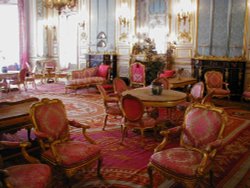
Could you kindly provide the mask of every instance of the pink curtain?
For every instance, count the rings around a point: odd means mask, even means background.
[[[20,35],[20,64],[21,68],[27,68],[26,62],[28,62],[28,49],[27,32],[27,26],[26,13],[24,4],[24,0],[18,0],[19,19]]]

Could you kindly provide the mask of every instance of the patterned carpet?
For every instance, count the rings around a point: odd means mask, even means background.
[[[73,93],[65,94],[63,84],[47,84],[38,86],[38,90],[33,90],[29,89],[28,92],[21,92],[21,95],[17,92],[2,96],[1,101],[8,101],[18,100],[32,96],[40,98],[59,98],[64,102],[69,119],[73,119],[90,125],[89,134],[98,144],[102,146],[102,152],[104,159],[102,170],[103,180],[97,179],[95,169],[87,172],[77,174],[76,179],[71,186],[75,188],[87,187],[91,188],[95,187],[134,188],[146,187],[148,183],[148,177],[146,172],[146,168],[149,158],[152,154],[155,147],[160,143],[154,140],[151,132],[147,132],[144,147],[140,145],[138,133],[134,132],[130,132],[123,145],[120,144],[121,133],[120,132],[119,119],[111,119],[108,123],[106,131],[101,130],[103,124],[104,112],[102,100],[94,88],[80,90],[77,95]],[[249,179],[250,175],[249,171],[250,163],[249,151],[250,145],[250,126],[249,111],[244,110],[240,111],[235,111],[235,106],[232,108],[228,105],[226,109],[229,115],[229,121],[225,131],[225,146],[219,151],[215,161],[215,176],[216,188],[224,187],[228,188],[232,187],[247,187],[249,184]],[[171,180],[166,180],[159,174],[155,172],[155,183],[154,187],[164,188],[171,187],[180,187]],[[5,136],[6,139],[26,139],[26,135],[23,130],[18,132],[15,136],[7,134]],[[73,139],[82,140],[81,132],[77,129],[71,129]],[[55,176],[54,187],[65,187],[60,176]]]

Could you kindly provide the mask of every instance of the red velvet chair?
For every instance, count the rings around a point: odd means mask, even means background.
[[[136,129],[140,130],[141,136],[141,141],[143,145],[144,131],[147,129],[154,129],[154,132],[156,132],[156,120],[148,115],[149,114],[145,112],[144,106],[140,99],[138,99],[138,98],[128,94],[128,95],[123,96],[121,100],[121,106],[124,118],[123,120],[122,127],[123,131],[122,132],[122,139],[121,143],[123,143],[124,138],[126,133],[127,133],[127,129]]]
[[[42,149],[41,155],[41,159],[52,165],[60,167],[65,173],[69,177],[73,176],[80,169],[88,167],[98,161],[97,170],[98,176],[100,176],[100,171],[102,159],[101,150],[98,145],[94,144],[96,143],[86,135],[86,131],[89,127],[81,124],[73,120],[68,120],[64,106],[61,100],[55,99],[50,100],[45,98],[39,102],[32,105],[30,110],[31,118],[33,124],[35,128],[34,132],[37,137],[39,142]],[[73,126],[77,128],[82,128],[83,135],[89,143],[73,140],[70,137],[70,129],[69,125]]]
[[[173,179],[177,182],[180,182],[184,184],[188,187],[194,187],[204,183],[206,175],[210,172],[212,176],[212,164],[218,148],[222,145],[223,133],[227,120],[226,114],[222,108],[219,108],[205,104],[195,103],[190,105],[186,111],[184,121],[182,126],[175,127],[161,132],[164,138],[161,144],[155,149],[155,153],[151,157],[148,166],[148,172],[150,179],[150,185],[153,186],[153,175],[152,171],[156,170],[167,177]],[[180,135],[180,141],[179,146],[166,149],[165,147],[168,143],[172,135]]]
[[[228,87],[229,84],[223,81],[223,76],[221,72],[219,71],[207,71],[204,76],[205,78],[205,82],[206,88],[208,93],[214,90],[214,92],[213,97],[222,98],[227,97],[229,100],[230,96],[230,91]]]
[[[27,142],[26,143],[5,141],[0,141],[0,147],[1,149],[8,148],[21,148],[22,153],[25,159],[31,163],[33,164],[26,164],[14,165],[7,167],[4,169],[0,169],[0,177],[4,187],[11,188],[45,188],[50,186],[52,177],[52,172],[50,167],[46,164],[42,164],[36,159],[30,156],[27,152],[25,148],[31,144]],[[0,188],[1,186],[1,181],[0,183]]]
[[[160,77],[166,78],[170,78],[175,76],[176,75],[176,71],[174,70],[165,70],[164,72],[160,74]]]
[[[142,64],[138,62],[135,62],[130,65],[130,87],[138,87],[145,86],[146,84],[146,78],[145,65]]]
[[[97,88],[101,95],[103,100],[105,109],[105,113],[106,113],[102,130],[105,130],[106,124],[107,126],[107,121],[109,116],[120,117],[122,118],[123,117],[122,112],[119,106],[119,97],[117,95],[111,94],[109,95],[106,91],[102,85],[97,85]]]
[[[169,81],[168,81],[167,77],[159,77],[155,79],[152,81],[152,83],[157,82],[161,83],[163,87],[163,89],[169,89],[170,87]]]
[[[28,73],[28,69],[24,68],[22,69],[21,69],[19,74],[18,77],[13,78],[9,81],[9,85],[17,85],[19,90],[21,91],[21,86],[22,84],[26,92],[27,90],[28,84],[29,82],[32,83],[33,87],[36,88],[35,77],[32,75],[29,76]]]
[[[113,84],[114,92],[120,97],[122,96],[122,92],[127,90],[130,89],[127,85],[124,80],[118,77],[116,77],[115,79],[114,77]]]

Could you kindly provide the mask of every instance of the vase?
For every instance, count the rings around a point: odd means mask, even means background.
[[[161,94],[163,90],[163,88],[162,84],[154,84],[153,82],[152,87],[152,94],[155,95],[161,95]]]
[[[7,73],[8,72],[8,68],[5,66],[3,66],[2,69],[2,73]]]

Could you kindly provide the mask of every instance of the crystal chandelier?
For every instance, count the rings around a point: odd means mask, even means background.
[[[47,8],[52,8],[50,9],[54,8],[58,10],[59,14],[60,14],[62,9],[67,7],[68,8],[70,9],[76,6],[76,1],[78,0],[43,0],[44,6]]]

